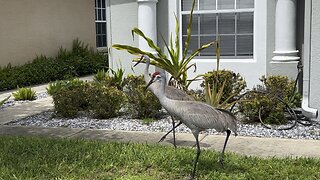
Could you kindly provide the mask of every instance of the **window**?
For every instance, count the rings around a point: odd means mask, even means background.
[[[95,15],[96,33],[96,46],[99,47],[107,47],[107,31],[106,12],[106,0],[95,0]]]
[[[217,39],[220,38],[221,46],[221,54],[222,58],[238,58],[253,57],[253,27],[254,5],[254,0],[196,0],[193,16],[191,35],[189,46],[189,53],[205,44]],[[181,0],[182,18],[182,40],[184,45],[187,35],[186,30],[189,22],[190,12],[192,4],[192,0]],[[205,57],[215,56],[215,49],[209,48],[201,52],[198,56]]]

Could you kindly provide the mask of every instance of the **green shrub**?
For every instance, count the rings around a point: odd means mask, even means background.
[[[261,118],[264,123],[273,124],[283,124],[287,123],[287,119],[284,112],[285,110],[285,104],[280,101],[279,98],[281,99],[292,108],[298,107],[301,103],[301,95],[298,93],[293,91],[295,83],[294,81],[285,76],[269,76],[267,79],[263,76],[260,80],[263,84],[256,87],[253,91],[259,91],[246,94],[243,99],[244,101],[239,104],[239,109],[246,117],[245,121],[250,122],[260,122],[259,117],[259,111],[261,107]],[[258,93],[263,92],[265,93]]]
[[[97,83],[106,85],[107,86],[114,86],[118,88],[119,90],[123,90],[124,84],[125,86],[124,77],[124,70],[121,68],[119,68],[115,71],[109,68],[106,72],[104,69],[97,70],[99,71],[94,75],[93,81]],[[109,69],[111,72],[112,76],[109,75]]]
[[[100,83],[104,82],[109,76],[108,71],[105,71],[105,69],[99,69],[95,75],[94,74],[93,81]]]
[[[214,88],[218,90],[223,86],[223,91],[222,96],[220,100],[221,103],[226,100],[228,99],[228,102],[232,102],[236,100],[240,95],[240,94],[246,87],[246,83],[243,77],[238,73],[237,74],[232,71],[228,70],[220,70],[216,71],[211,71],[207,72],[204,76],[204,80],[201,84],[201,87],[205,88],[207,82],[208,84],[209,89],[214,89]],[[234,96],[231,99],[230,96]]]
[[[70,86],[63,85],[62,88],[52,93],[52,96],[54,104],[55,113],[59,116],[68,118],[72,118],[76,117],[78,112],[81,111],[88,111],[89,104],[88,97],[89,90],[90,84],[84,82],[79,85],[75,86],[69,85]]]
[[[46,89],[48,94],[52,96],[54,94],[64,89],[71,89],[75,87],[83,86],[83,85],[87,84],[87,83],[83,81],[78,78],[73,78],[75,79],[67,80],[62,80],[49,83],[47,88]]]
[[[10,63],[5,67],[0,67],[0,91],[2,91],[16,88],[18,86],[23,87],[38,84],[47,83],[52,81],[66,79],[71,77],[80,76],[91,74],[96,72],[97,69],[100,69],[108,66],[107,58],[104,54],[97,52],[90,48],[82,42],[77,39],[73,41],[73,45],[71,50],[60,48],[59,52],[57,56],[53,58],[44,56],[45,55],[38,56],[32,61],[20,66],[12,67]]]
[[[11,94],[15,97],[14,98],[16,101],[21,100],[31,100],[31,101],[36,99],[36,92],[30,88],[17,88],[19,89],[15,92]]]
[[[210,71],[203,75],[202,75],[204,80],[200,86],[203,87],[203,93],[201,94],[197,93],[197,98],[215,107],[225,109],[229,108],[233,105],[237,103],[241,93],[243,92],[246,87],[246,83],[243,77],[239,73],[237,74],[232,71],[228,70],[213,70],[215,71]],[[218,62],[217,65],[218,67]]]
[[[154,96],[152,92],[148,90],[146,90],[146,87],[143,76],[137,76],[129,75],[124,79],[126,86],[125,84],[124,90],[128,98],[128,110],[132,117],[137,118],[145,119],[146,118],[154,118],[157,113],[161,110],[162,107],[159,101],[156,96]]]
[[[88,95],[88,100],[90,105],[90,109],[97,118],[103,118],[103,119],[115,117],[119,115],[120,114],[120,110],[125,103],[126,101],[126,97],[124,93],[116,88],[116,87],[100,85],[96,84],[91,86],[90,87]]]
[[[79,111],[92,112],[95,117],[100,118],[109,118],[114,117],[119,115],[119,112],[122,106],[126,102],[126,98],[124,93],[115,87],[102,85],[97,83],[90,83],[81,81],[76,79],[69,81],[62,81],[51,86],[51,90],[55,109],[55,113],[59,116],[68,118],[72,118],[76,117]]]

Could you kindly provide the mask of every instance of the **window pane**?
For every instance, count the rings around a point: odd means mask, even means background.
[[[102,0],[102,8],[105,8],[105,0]]]
[[[216,34],[216,14],[203,14],[201,15],[200,16],[200,34]]]
[[[191,34],[193,35],[197,35],[198,33],[198,17],[200,16],[196,15],[193,15],[193,17],[191,29]],[[187,35],[187,31],[190,15],[183,15],[182,18],[182,31],[183,35]]]
[[[102,20],[104,20],[105,22],[106,18],[106,10],[104,8],[102,11]]]
[[[200,0],[200,8],[199,6],[200,10],[216,10],[216,0]]]
[[[107,35],[106,34],[106,23],[101,23],[101,34]]]
[[[221,56],[235,56],[235,36],[220,36],[220,42],[221,52]]]
[[[216,46],[211,46],[207,48],[202,51],[201,51],[200,55],[203,56],[214,56],[216,55],[215,50],[216,52],[215,47]],[[215,40],[216,40],[216,36],[201,36],[200,39],[200,44],[201,46],[205,44],[207,44]]]
[[[107,41],[106,35],[103,35],[102,38],[102,47],[106,47],[107,46],[107,42],[106,39]]]
[[[96,34],[101,34],[101,23],[96,23]]]
[[[190,11],[191,9],[193,0],[181,0],[181,4],[183,12],[184,11]],[[198,8],[198,4],[197,0],[196,0],[194,10],[197,10]]]
[[[234,34],[235,32],[235,14],[233,13],[228,13],[224,14],[220,14],[219,17],[219,23],[218,28],[219,34]]]
[[[237,9],[248,8],[254,8],[254,0],[237,0]]]
[[[237,16],[237,29],[238,27],[237,32],[240,33],[253,33],[253,13],[238,13]]]
[[[188,49],[187,54],[190,54],[194,51],[199,48],[198,44],[199,38],[198,36],[191,36],[190,39],[189,45]],[[183,39],[183,47],[185,47],[186,36],[184,36]]]
[[[238,35],[237,38],[237,55],[240,56],[252,56],[253,54],[253,35]]]
[[[101,8],[101,0],[98,0],[98,8]]]
[[[96,20],[102,20],[101,13],[102,15],[101,10],[102,9],[98,9],[98,19]]]
[[[235,9],[235,0],[218,0],[218,9]]]

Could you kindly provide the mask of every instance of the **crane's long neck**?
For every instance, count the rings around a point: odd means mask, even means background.
[[[162,106],[172,115],[178,117],[178,113],[177,115],[175,109],[177,107],[176,103],[178,102],[177,100],[169,99],[166,95],[165,90],[167,85],[166,84],[166,78],[165,73],[161,73],[161,81],[155,83],[159,83],[158,89],[157,89],[156,93],[157,93],[156,95],[158,98]]]
[[[146,64],[144,72],[144,79],[147,84],[149,82],[151,78],[149,76],[149,71],[150,63],[150,59],[148,58],[147,57]]]

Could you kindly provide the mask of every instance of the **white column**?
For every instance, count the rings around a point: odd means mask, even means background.
[[[138,28],[148,37],[153,40],[156,45],[157,43],[157,30],[156,11],[156,4],[159,0],[137,0],[138,4]],[[154,52],[154,50],[149,47],[147,43],[143,38],[139,37],[139,47],[140,49],[145,51]]]
[[[271,59],[274,61],[286,62],[291,61],[296,61],[300,59],[301,58],[297,56],[298,51],[296,48],[296,0],[277,0],[276,7],[276,13],[275,22],[276,20],[275,29],[275,46],[274,57]]]

